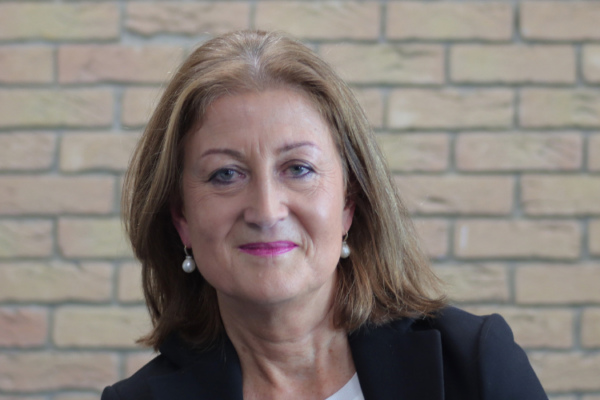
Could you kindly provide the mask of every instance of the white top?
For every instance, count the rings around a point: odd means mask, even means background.
[[[359,382],[357,373],[355,373],[351,379],[338,391],[331,396],[325,400],[365,400]]]

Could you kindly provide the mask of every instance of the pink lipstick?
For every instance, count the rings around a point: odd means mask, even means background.
[[[239,246],[239,248],[241,251],[252,255],[266,257],[274,256],[286,253],[292,250],[298,246],[294,243],[289,241],[277,241],[273,242],[265,242],[249,243]]]

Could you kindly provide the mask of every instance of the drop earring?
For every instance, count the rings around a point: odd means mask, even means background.
[[[187,250],[187,248],[184,244],[184,251],[186,255],[186,257],[182,264],[182,268],[184,272],[188,273],[192,273],[196,268],[196,264],[191,255],[190,256]]]
[[[347,244],[348,232],[346,232],[345,236],[344,236],[342,244],[340,257],[346,259],[344,258],[348,258],[351,252],[349,245]]]

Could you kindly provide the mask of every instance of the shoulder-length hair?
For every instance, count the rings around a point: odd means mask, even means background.
[[[170,208],[181,203],[182,163],[185,137],[201,124],[206,108],[219,97],[252,91],[262,91],[283,86],[302,91],[310,98],[329,126],[340,153],[348,196],[354,201],[356,208],[348,240],[353,253],[338,263],[338,284],[334,307],[336,326],[351,332],[366,323],[380,324],[403,317],[428,316],[445,305],[444,297],[436,297],[439,283],[419,245],[413,225],[402,203],[366,116],[347,84],[309,48],[280,32],[239,31],[210,39],[190,54],[168,84],[140,140],[125,179],[122,207],[125,225],[136,257],[141,261],[143,288],[154,329],[139,341],[156,349],[174,331],[194,345],[204,347],[213,344],[224,332],[218,309],[216,292],[198,271],[187,274],[180,269],[184,256],[183,245],[172,222]]]

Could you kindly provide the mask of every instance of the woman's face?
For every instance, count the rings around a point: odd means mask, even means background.
[[[259,93],[250,93],[221,97],[208,108],[202,126],[188,138],[185,147],[183,179],[183,207],[172,209],[173,220],[184,244],[193,249],[194,258],[201,273],[221,296],[259,304],[274,304],[321,293],[330,293],[335,284],[335,270],[339,259],[343,234],[350,228],[355,204],[346,200],[341,161],[328,126],[314,106],[304,95],[290,89],[274,89]]]

